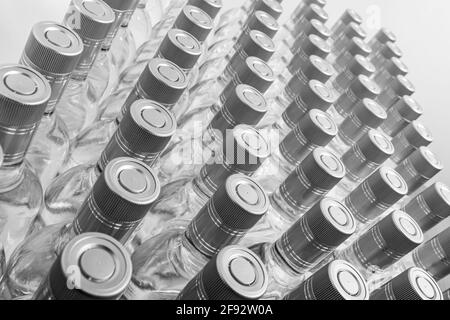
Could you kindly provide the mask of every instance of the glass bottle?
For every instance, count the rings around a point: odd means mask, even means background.
[[[76,237],[66,245],[50,269],[48,275],[41,284],[33,296],[33,300],[118,300],[126,289],[131,279],[132,267],[130,256],[123,246],[115,239],[103,234],[97,233],[86,233]]]
[[[271,206],[265,218],[247,234],[242,243],[246,245],[252,245],[263,242],[273,242],[281,236],[292,224],[306,213],[335,187],[345,175],[345,167],[336,155],[324,148],[317,148],[308,156],[270,196],[270,200]]]
[[[14,65],[5,65],[0,68],[0,142],[3,152],[3,163],[0,169],[0,206],[1,218],[0,239],[2,246],[1,260],[8,259],[14,249],[25,237],[32,221],[41,209],[43,201],[43,190],[38,178],[35,174],[34,170],[26,160],[27,151],[40,122],[51,96],[51,87],[45,77],[29,67]]]
[[[178,218],[189,220],[201,209],[225,182],[229,176],[239,173],[243,175],[251,176],[271,154],[269,144],[263,136],[255,129],[247,125],[238,125],[232,131],[228,130],[223,141],[222,152],[218,153],[215,157],[210,159],[202,166],[198,175],[191,178],[190,175],[177,174],[176,178],[171,182],[163,186],[160,197],[153,205],[148,215],[134,239],[134,243],[141,243],[150,237],[159,233],[164,229],[168,221]]]
[[[153,25],[157,23],[157,16],[162,14],[162,5],[161,0],[139,0],[137,7],[133,14],[125,20],[116,38],[113,42],[113,48],[125,42],[118,40],[123,35],[128,42],[129,40],[132,49],[129,53],[128,59],[133,59],[136,53],[136,51],[143,43],[149,39],[152,33]],[[131,63],[131,60],[127,60],[128,63]],[[115,49],[114,52],[119,53]],[[115,60],[120,62],[120,59]]]
[[[294,290],[283,298],[286,300],[346,300],[361,301],[369,299],[369,289],[363,276],[356,268],[346,261],[340,260],[335,260],[321,268],[320,270],[310,277]]]
[[[19,64],[33,68],[41,74],[49,81],[52,92],[44,115],[27,152],[26,158],[40,180],[43,188],[46,188],[57,174],[69,155],[70,146],[68,129],[63,121],[55,112],[55,108],[83,52],[83,42],[77,34],[67,27],[51,22],[42,22],[33,26]]]
[[[268,132],[264,132],[272,143],[272,155],[258,170],[255,174],[255,177],[264,188],[268,194],[275,192],[277,187],[294,171],[296,167],[300,165],[305,158],[318,147],[326,147],[330,142],[338,133],[338,128],[330,116],[326,113],[317,109],[313,109],[301,118],[295,128],[286,133],[275,124]],[[274,142],[275,135],[279,136],[278,140],[283,140],[278,144]]]
[[[371,129],[358,140],[352,146],[341,158],[347,169],[347,174],[346,176],[333,192],[338,198],[344,197],[351,193],[354,189],[383,165],[394,153],[394,147],[389,138],[381,132],[375,129]]]
[[[216,256],[211,259],[197,276],[189,282],[176,298],[178,300],[207,300],[211,301],[218,300],[231,300],[235,301],[254,300],[261,298],[266,290],[268,282],[268,275],[263,263],[257,255],[250,250],[246,248],[238,246],[228,246],[221,250]]]
[[[149,207],[158,197],[160,190],[160,185],[153,171],[145,164],[137,160],[126,158],[119,158],[110,162],[103,173],[96,182],[91,192],[81,207],[73,223],[52,225],[30,235],[14,252],[9,262],[1,283],[2,297],[13,298],[34,294],[49,272],[58,255],[63,249],[65,245],[77,235],[90,232],[99,232],[110,236],[123,244],[127,242],[148,211]]]
[[[160,300],[175,299],[179,293],[205,266],[222,248],[238,243],[243,236],[256,224],[267,211],[269,203],[268,198],[260,186],[248,177],[240,175],[232,175],[226,182],[188,225],[186,221],[179,221],[170,226],[162,233],[149,239],[136,249],[132,255],[133,269],[132,281],[125,294],[126,299],[133,300],[147,299]]]
[[[387,62],[386,65],[379,69],[377,71],[373,76],[373,80],[381,87],[379,88],[384,88],[389,85],[390,81],[399,76],[405,77],[409,72],[409,68],[398,58],[394,57]]]
[[[99,158],[96,164],[88,164],[75,167],[57,177],[45,192],[45,205],[36,222],[36,228],[64,222],[71,222],[96,181],[110,161],[120,157],[128,157],[139,160],[151,167],[155,166],[159,158],[160,153],[167,147],[176,130],[176,121],[172,114],[164,107],[150,100],[139,100],[130,107],[130,112],[125,116]]]
[[[425,271],[419,268],[410,268],[392,280],[372,292],[370,296],[370,300],[409,300],[407,301],[421,300],[438,301],[443,300],[442,292],[435,280]]]
[[[324,198],[302,217],[274,243],[264,243],[256,245],[250,248],[259,255],[266,266],[269,276],[268,290],[262,299],[273,300],[280,300],[305,280],[307,272],[329,255],[343,242],[355,232],[355,222],[351,213],[340,203],[329,198]]]
[[[378,129],[381,124],[387,119],[387,115],[383,108],[376,102],[370,99],[365,99],[357,103],[349,113],[347,117],[342,123],[339,128],[338,136],[331,142],[330,147],[337,153],[342,156],[355,145],[355,143],[372,129]]]
[[[373,51],[371,56],[369,58],[370,60],[374,65],[377,69],[380,69],[387,66],[389,62],[392,58],[396,58],[401,59],[403,55],[402,51],[401,50],[395,43],[391,42],[387,42],[380,51]]]
[[[74,139],[85,127],[87,123],[95,117],[96,109],[94,102],[100,98],[99,93],[95,87],[91,87],[92,82],[87,81],[88,76],[100,52],[102,46],[115,20],[115,15],[113,10],[101,0],[72,0],[69,10],[65,16],[63,24],[73,29],[82,39],[84,46],[83,53],[56,107],[57,114],[64,122],[68,129],[70,140]]]
[[[366,58],[372,53],[371,48],[360,38],[356,37],[352,38],[345,51],[344,51],[338,56],[336,58],[333,65],[337,72],[341,72],[345,70],[345,69],[356,55],[360,55]]]
[[[398,76],[389,81],[388,83],[379,95],[377,96],[376,101],[387,111],[403,97],[406,96],[412,96],[415,92],[415,88],[413,84],[409,80],[403,76]]]
[[[380,52],[388,42],[396,43],[397,39],[397,38],[395,34],[389,30],[385,28],[381,28],[369,41],[368,44],[372,49],[373,52],[376,53]]]
[[[351,9],[347,9],[334,24],[331,28],[332,34],[332,40],[335,41],[343,34],[344,34],[348,27],[349,26],[353,23],[356,25],[360,25],[363,23],[363,19],[355,10]]]
[[[409,195],[413,195],[417,191],[424,187],[424,186],[444,169],[443,165],[433,152],[427,147],[421,147],[413,153],[396,167],[396,171],[402,176],[408,185]]]
[[[130,106],[135,102],[142,99],[151,100],[162,105],[170,111],[174,110],[177,104],[183,104],[187,103],[184,94],[187,84],[187,78],[182,70],[173,63],[167,60],[157,58],[151,60],[142,74],[138,83],[128,96],[123,104],[112,104],[105,110],[102,120],[94,124],[82,132],[74,143],[70,158],[61,172],[65,172],[75,166],[93,164],[98,160],[103,150],[116,130],[121,119],[127,112]]]
[[[403,130],[412,122],[419,119],[423,114],[424,110],[422,106],[413,98],[409,96],[404,96],[396,103],[391,107],[387,113],[388,115],[387,119],[380,127],[382,131],[391,137],[395,137],[397,135]]]

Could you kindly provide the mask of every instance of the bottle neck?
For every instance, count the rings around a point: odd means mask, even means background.
[[[14,165],[9,166],[5,166],[0,167],[0,193],[5,193],[15,189],[23,182],[25,175],[25,169],[26,165],[24,161]]]
[[[281,188],[279,188],[269,197],[271,205],[273,210],[269,210],[268,215],[269,220],[280,220],[283,225],[289,226],[296,221],[301,213],[298,208],[292,206],[284,199],[282,195]]]

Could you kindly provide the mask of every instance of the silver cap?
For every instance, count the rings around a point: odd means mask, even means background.
[[[442,292],[434,279],[425,271],[419,268],[414,267],[405,271],[378,289],[371,293],[370,300],[431,300],[438,301],[443,300]]]
[[[296,289],[286,296],[284,300],[369,300],[369,290],[366,282],[364,278],[357,269],[347,262],[342,260],[335,260],[322,268],[304,282]]]
[[[196,38],[186,31],[178,29],[170,29],[160,46],[156,55],[161,58],[171,61],[184,70],[191,70],[196,64],[202,53],[202,47],[200,43]]]
[[[399,76],[405,76],[409,73],[409,69],[399,58],[395,57],[394,57],[387,62],[384,68],[390,75],[394,77]]]
[[[61,254],[51,268],[49,275],[49,288],[53,296],[57,300],[117,300],[124,292],[130,282],[132,274],[132,264],[128,253],[124,247],[114,239],[106,235],[95,233],[86,233],[76,237],[67,244]]]
[[[393,42],[387,42],[381,51],[382,56],[386,59],[389,60],[395,57],[400,59],[403,55],[403,54],[402,50],[398,47],[398,45]]]
[[[222,0],[189,0],[187,5],[189,5],[200,8],[201,9],[205,12],[214,20],[222,8],[223,4],[222,5]]]
[[[329,17],[328,13],[322,7],[315,3],[312,4],[310,4],[307,8],[306,7],[303,16],[303,18],[309,21],[316,20],[321,21],[319,22],[325,23],[328,21]]]
[[[166,148],[175,132],[177,127],[176,120],[171,112],[161,105],[149,100],[138,100],[130,106],[130,111],[125,116],[120,123],[119,127],[102,154],[98,166],[102,172],[109,162],[114,159],[121,157],[130,157],[141,161],[152,167],[158,159],[161,152]]]
[[[339,20],[343,23],[343,24],[348,25],[352,23],[361,24],[363,23],[363,19],[360,14],[358,14],[355,10],[351,9],[347,9],[341,16]]]
[[[158,198],[160,191],[160,184],[156,175],[151,168],[138,160],[130,158],[116,158],[109,163],[96,182],[91,192],[80,208],[73,223],[73,228],[77,234],[88,232],[100,232],[111,236],[122,243],[126,243],[137,227],[148,212],[153,202]]]
[[[269,199],[261,186],[250,178],[237,174],[229,177],[224,185],[218,189],[218,190],[210,200],[200,211],[188,226],[185,233],[186,237],[196,248],[200,252],[207,257],[212,257],[226,246],[237,243],[266,213],[269,207]]]
[[[397,38],[395,34],[389,30],[385,28],[381,28],[374,36],[374,39],[377,39],[377,41],[383,44],[385,44],[389,42],[396,42],[397,40]]]
[[[432,134],[430,130],[424,125],[420,122],[416,120],[412,122],[404,129],[395,136],[392,141],[394,145],[396,151],[392,159],[397,163],[399,163],[407,158],[413,152],[417,149],[423,146],[428,146],[432,143],[434,139]]]
[[[331,31],[324,23],[319,20],[313,18],[310,22],[310,26],[308,30],[307,31],[308,35],[313,34],[314,34],[320,37],[324,40],[328,40],[331,36]]]
[[[258,30],[252,30],[248,33],[243,33],[237,41],[235,45],[236,54],[241,55],[241,59],[246,58],[252,56],[257,57],[266,62],[268,62],[275,52],[275,45],[272,39],[262,32]]]
[[[213,22],[210,16],[206,12],[199,8],[191,5],[186,5],[182,10],[176,20],[174,24],[173,28],[180,29],[188,32],[196,38],[199,42],[204,42],[213,28]]]
[[[271,38],[275,38],[274,37],[278,31],[279,31],[280,27],[277,21],[269,14],[263,11],[256,11],[251,15],[250,15],[246,22],[244,26],[244,31],[257,30],[262,32]]]
[[[335,74],[335,70],[331,64],[326,60],[320,57],[315,55],[311,55],[306,61],[301,62],[301,69],[294,70],[290,68],[297,68],[300,64],[293,63],[288,66],[288,70],[294,75],[288,83],[286,87],[286,91],[292,96],[294,97],[298,95],[298,92],[301,92],[305,86],[307,86],[309,81],[316,80],[323,83],[327,83],[330,78]]]
[[[283,8],[279,2],[275,0],[256,0],[256,1],[253,7],[253,11],[263,11],[270,15],[274,18],[277,19],[281,16],[283,12]]]
[[[347,52],[352,56],[361,55],[365,57],[367,57],[372,53],[372,49],[364,42],[364,40],[358,37],[355,37],[351,39],[351,43],[350,44],[347,48]]]
[[[365,57],[361,55],[356,55],[353,59],[349,66],[349,69],[351,73],[357,76],[362,75],[369,77],[376,72],[376,69],[374,65]]]
[[[236,246],[229,246],[220,251],[205,267],[194,279],[190,281],[177,297],[178,300],[253,300],[258,299],[263,296],[267,289],[269,281],[266,268],[264,264],[257,255],[247,248]]]
[[[36,71],[25,66],[13,65],[0,67],[0,145],[2,146],[4,154],[4,165],[15,165],[23,161],[31,141],[43,115],[51,95],[51,88],[47,80],[40,74]]]
[[[409,96],[403,96],[398,102],[394,104],[388,112],[388,119],[381,126],[382,130],[387,134],[391,136],[395,136],[404,129],[412,122],[420,118],[423,114],[424,110],[415,99]]]

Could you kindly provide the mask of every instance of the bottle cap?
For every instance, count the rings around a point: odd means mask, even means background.
[[[138,100],[131,105],[130,110],[121,121],[118,129],[103,152],[99,162],[99,166],[102,171],[111,160],[120,157],[130,157],[141,161],[152,167],[162,151],[166,148],[175,132],[177,127],[176,120],[171,112],[161,105],[149,100]]]
[[[148,212],[153,202],[159,197],[160,191],[160,184],[156,175],[153,170],[141,161],[130,158],[116,158],[109,163],[96,182],[90,194],[82,205],[73,224],[75,232],[79,234],[86,232],[98,232],[110,235],[122,243],[126,242]]]
[[[177,65],[170,61],[158,58],[153,58],[148,64],[140,76],[137,86],[138,90],[143,93],[143,98],[155,101],[162,104],[167,107],[176,104],[187,87],[188,81],[185,74]]]
[[[189,225],[186,231],[186,237],[204,256],[211,257],[218,253],[223,247],[237,242],[265,215],[269,207],[269,199],[261,186],[249,177],[238,174],[229,177],[224,185],[220,187],[208,203],[199,212]]]
[[[243,33],[237,41],[235,46],[238,53],[245,56],[246,58],[252,56],[257,57],[266,62],[269,61],[275,52],[275,45],[272,39],[262,32],[258,30],[252,30],[248,33]]]
[[[332,34],[330,29],[322,22],[316,19],[311,19],[310,24],[309,34],[314,34],[318,36],[324,40],[328,40],[331,36]]]
[[[65,246],[62,253],[55,262],[52,267],[49,274],[49,283],[51,292],[56,300],[117,300],[124,292],[131,281],[132,273],[132,264],[128,253],[124,247],[114,239],[106,235],[98,233],[85,233],[74,238]]]
[[[301,118],[298,125],[301,129],[305,137],[314,144],[318,146],[325,146],[336,136],[338,132],[338,128],[336,124],[329,114],[323,111],[316,109],[312,109],[314,110],[309,111],[305,116]]]
[[[305,43],[303,43],[302,47],[302,51],[308,56],[315,55],[320,57],[324,59],[331,53],[331,47],[329,43],[318,36],[313,34],[310,34],[306,39]]]
[[[189,0],[187,4],[198,8],[199,8],[205,12],[214,20],[221,9],[223,5],[222,0]]]
[[[351,9],[347,9],[340,18],[340,20],[343,24],[348,25],[352,23],[355,23],[360,25],[363,23],[363,19],[355,10]]]
[[[258,256],[249,249],[237,246],[229,246],[220,251],[205,267],[182,291],[177,298],[179,300],[253,300],[258,299],[264,295],[267,289],[269,281],[266,268],[264,264]]]
[[[443,300],[442,292],[436,282],[432,277],[432,276],[422,269],[414,267],[407,270],[402,273],[389,282],[373,292],[370,297],[370,300],[433,300],[438,301]]]
[[[182,10],[176,20],[174,24],[174,28],[183,30],[189,32],[193,36],[200,42],[204,42],[213,28],[213,22],[210,16],[206,12],[199,8],[191,5],[186,5]]]
[[[279,2],[275,0],[257,0],[255,4],[253,10],[254,11],[261,11],[265,12],[270,15],[274,18],[277,19],[281,16],[283,12],[283,8]]]
[[[393,145],[388,137],[383,133],[375,129],[372,129],[358,141],[357,144],[362,153],[367,160],[373,163],[379,164],[383,164],[387,159],[393,155],[395,150]]]
[[[294,75],[288,85],[291,90],[294,97],[296,92],[295,88],[299,88],[304,86],[310,80],[317,80],[325,84],[336,72],[333,66],[325,59],[315,55],[311,55],[306,59],[301,55],[295,55],[287,67],[290,72]],[[298,82],[302,82],[299,85]],[[290,87],[289,84],[293,84]]]
[[[364,99],[359,103],[355,106],[352,112],[361,123],[364,127],[365,126],[376,129],[387,119],[387,114],[383,108],[379,104],[374,101],[370,99]]]
[[[271,38],[273,38],[278,31],[279,31],[280,27],[277,21],[269,14],[263,11],[255,11],[254,14],[250,15],[243,29],[253,30],[257,30],[262,32]]]
[[[409,144],[415,148],[419,148],[422,146],[426,146],[430,145],[433,141],[433,136],[430,130],[421,123],[416,120],[406,127],[403,131],[398,134],[404,135]],[[395,140],[394,138],[394,146],[395,144]]]
[[[366,76],[362,75],[359,75],[352,83],[350,87],[352,91],[357,97],[358,98],[362,100],[365,99],[375,99],[381,92],[381,90],[379,86],[372,80]]]
[[[137,7],[139,0],[102,0],[115,11],[120,12],[127,12],[132,11]]]
[[[430,228],[422,224],[431,222],[432,227],[439,223],[450,216],[450,188],[446,185],[440,182],[436,182],[425,190],[416,198],[421,205],[417,206],[413,200],[410,204],[406,205],[405,210],[407,212],[419,223],[424,231],[428,231]],[[422,222],[422,218],[426,213],[426,219]]]
[[[45,110],[51,94],[51,88],[48,82],[42,75],[30,68],[24,66],[14,65],[0,66],[0,145],[2,146],[4,154],[4,165],[14,165],[22,162],[27,151],[29,145],[40,122]]]
[[[357,269],[347,262],[342,260],[335,260],[322,268],[304,282],[296,289],[284,298],[286,300],[369,300],[369,290],[366,282],[364,278]]]
[[[389,60],[395,57],[400,59],[403,55],[403,53],[401,49],[395,43],[391,42],[387,42],[383,48],[381,52],[384,57]]]
[[[405,161],[407,161],[407,165],[405,162],[399,166],[406,166],[411,165],[420,176],[428,180],[431,179],[443,170],[444,168],[441,162],[437,158],[435,154],[427,147],[421,147],[413,152]],[[408,184],[413,183],[413,179],[415,181],[416,176],[415,175],[412,180],[404,176],[404,177]],[[412,189],[412,186],[409,187]]]
[[[349,65],[349,69],[352,74],[357,76],[362,75],[369,77],[376,72],[376,69],[374,65],[365,57],[361,55],[356,55],[352,60]]]
[[[405,77],[400,75],[396,77],[391,80],[388,86],[390,89],[388,90],[394,90],[395,93],[400,97],[413,95],[415,92],[415,88],[413,84]]]
[[[386,72],[387,70],[389,74],[394,77],[401,76],[405,76],[409,73],[409,69],[399,58],[395,57],[387,61],[385,68]]]
[[[398,111],[402,118],[410,122],[417,120],[418,118],[422,116],[424,111],[423,108],[415,99],[410,96],[404,96],[392,107],[394,108]]]
[[[351,42],[348,47],[347,50],[352,56],[360,55],[366,57],[367,57],[372,53],[372,49],[364,42],[364,40],[358,37],[351,38]]]
[[[344,34],[349,39],[356,37],[363,39],[363,40],[366,39],[367,35],[366,31],[362,28],[362,26],[356,23],[352,22],[346,27]]]
[[[351,236],[356,230],[356,223],[353,216],[346,207],[337,201],[325,197],[304,215],[286,232],[282,236],[274,245],[289,266],[297,273],[303,273],[307,270],[313,267]]]
[[[165,59],[174,63],[182,69],[187,70],[191,70],[196,64],[202,53],[202,47],[198,40],[189,33],[183,30],[177,29],[170,29],[161,44],[157,54],[158,57]]]
[[[375,34],[374,39],[375,37],[378,41],[379,42],[383,44],[387,44],[389,42],[396,42],[397,40],[397,38],[394,33],[389,30],[385,28],[382,28]]]
[[[246,84],[253,87],[262,93],[265,93],[275,80],[275,75],[271,67],[265,62],[259,58],[255,57],[249,57],[244,60],[240,59],[233,59],[227,68],[231,71],[233,79],[223,91],[222,96],[227,95],[229,90],[234,90],[234,87],[238,84]]]

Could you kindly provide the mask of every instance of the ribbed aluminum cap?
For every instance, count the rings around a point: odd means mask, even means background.
[[[304,215],[286,232],[282,236],[279,240],[275,242],[275,247],[288,265],[297,273],[303,273],[312,268],[324,258],[327,256],[352,235],[356,230],[356,223],[353,216],[346,207],[337,201],[325,197]]]
[[[251,15],[250,15],[245,24],[243,29],[252,30],[257,30],[262,32],[271,38],[273,38],[276,34],[279,31],[280,27],[277,21],[269,14],[264,11],[256,11]]]
[[[385,269],[419,246],[423,241],[424,237],[422,231],[415,221],[406,213],[402,211],[394,211],[383,219],[359,238],[350,249],[355,251],[360,263],[367,268],[376,267],[380,269]]]
[[[222,8],[223,5],[222,0],[189,0],[187,4],[199,8],[205,12],[214,20]]]
[[[360,38],[356,37],[352,38],[352,42],[348,48],[348,52],[353,56],[357,55],[361,55],[365,57],[367,57],[372,53],[372,49]]]
[[[410,96],[414,94],[416,90],[414,85],[405,77],[400,75],[395,77],[390,81],[389,81],[385,90],[383,91],[392,91],[393,93],[399,97],[408,96]],[[386,107],[390,108],[391,106],[390,105],[386,105]],[[390,99],[389,101],[386,102],[390,102]]]
[[[304,54],[308,55],[306,56],[314,55],[318,56],[324,59],[328,58],[327,57],[331,52],[331,47],[329,43],[325,40],[318,36],[313,34],[312,34],[305,38],[305,42],[302,44],[301,48]]]
[[[206,12],[199,8],[191,5],[186,5],[182,10],[176,20],[174,24],[173,28],[180,29],[189,32],[193,36],[200,42],[204,42],[213,28],[213,23],[212,19]]]
[[[48,82],[42,75],[30,68],[24,66],[14,65],[7,65],[0,67],[0,143],[4,153],[4,165],[14,165],[22,162],[28,149],[30,143],[44,113],[51,95],[51,88]]]
[[[324,23],[319,20],[313,18],[310,22],[310,27],[307,31],[308,35],[313,34],[317,35],[318,36],[324,40],[328,40],[331,36],[332,35],[331,31]]]
[[[158,159],[160,154],[168,145],[177,128],[176,120],[171,112],[161,105],[149,100],[138,100],[130,107],[130,111],[124,117],[120,123],[119,127],[103,152],[98,164],[100,169],[103,171],[108,163],[115,158],[124,157],[130,157],[141,161],[152,167]]]
[[[323,83],[327,83],[328,81],[336,72],[332,65],[326,60],[320,57],[315,55],[311,55],[306,61],[300,62],[298,64],[294,62],[288,66],[289,71],[294,74],[294,75],[288,83],[286,89],[290,95],[294,97],[298,95],[298,92],[301,92],[303,87],[307,86],[310,80],[316,80]],[[297,68],[301,63],[301,69],[294,70],[290,67]]]
[[[266,268],[260,258],[249,249],[237,246],[230,246],[225,248],[207,264],[203,270],[183,289],[176,300],[253,300],[258,299],[263,296],[267,289],[269,281]]]
[[[403,52],[402,51],[398,46],[398,45],[392,42],[387,42],[383,48],[381,52],[382,56],[386,59],[388,60],[394,58],[399,58],[399,59],[403,56]]]
[[[409,69],[399,58],[395,57],[388,61],[384,69],[389,72],[390,75],[394,77],[401,76],[405,76],[409,73]]]
[[[196,64],[202,53],[202,47],[200,43],[196,38],[186,31],[178,29],[170,29],[160,46],[156,56],[170,61],[174,63],[182,69],[187,70],[191,70]]]
[[[154,58],[149,63],[140,76],[137,86],[142,92],[146,99],[153,100],[166,106],[172,106],[177,103],[187,87],[188,81],[186,74],[174,63],[164,59]]]
[[[235,46],[238,55],[239,54],[245,56],[245,58],[252,56],[257,57],[266,62],[269,61],[275,52],[276,48],[274,43],[272,39],[262,32],[258,30],[252,30],[248,33],[243,33],[236,43]]]
[[[370,300],[431,300],[438,301],[443,300],[442,292],[436,282],[432,277],[432,276],[422,269],[413,267],[403,272],[392,280],[373,292],[370,297]]]
[[[104,41],[115,21],[116,16],[113,10],[104,2],[100,0],[72,0],[68,11],[64,19],[64,24],[72,29],[84,40]]]
[[[286,300],[369,300],[369,290],[366,282],[364,278],[357,269],[347,262],[342,260],[335,260],[322,268],[304,282],[296,289],[284,298]]]
[[[400,162],[410,155],[414,150],[419,148],[423,146],[428,146],[434,141],[433,136],[430,130],[424,125],[420,122],[416,120],[412,122],[403,130],[392,140],[396,150],[394,157]],[[410,153],[405,153],[405,148],[412,151]],[[408,145],[404,147],[404,143],[404,139]]]
[[[131,281],[132,271],[132,264],[128,253],[124,247],[114,239],[106,235],[97,233],[86,233],[76,237],[65,246],[63,251],[51,268],[49,275],[49,283],[51,292],[56,300],[115,300],[119,299]]]
[[[406,183],[400,174],[393,169],[385,166],[382,166],[361,184],[352,192],[350,193],[344,201],[346,205],[360,222],[365,223],[372,221],[385,212],[394,205],[401,199],[408,194],[408,188]]]
[[[374,38],[378,40],[377,41],[383,44],[385,44],[389,42],[396,42],[397,40],[397,38],[395,34],[389,30],[385,28],[381,28],[374,36]]]
[[[329,17],[328,13],[320,6],[314,3],[312,3],[306,8],[305,9],[303,16],[303,18],[309,21],[313,20],[317,20],[323,23],[325,23],[328,21]]]
[[[354,134],[353,130],[354,124],[352,126],[351,122],[354,121],[358,122],[359,128],[367,127],[377,129],[387,118],[387,114],[384,110],[379,104],[374,101],[370,99],[365,99],[355,105],[352,112],[352,116],[349,118],[342,124],[340,129],[344,134],[349,133]]]
[[[381,92],[381,90],[377,84],[372,80],[366,76],[362,75],[359,75],[352,83],[350,87],[352,91],[356,96],[358,98],[362,100],[367,98],[368,99],[375,99]]]
[[[132,11],[137,7],[139,0],[103,0],[106,4],[110,6],[114,11],[123,12],[127,12]]]
[[[342,15],[339,20],[343,23],[343,24],[348,25],[351,23],[361,24],[363,23],[363,19],[360,15],[359,13],[352,9],[347,9]]]
[[[186,231],[186,238],[196,247],[199,252],[208,257],[212,257],[226,246],[237,243],[266,213],[269,207],[269,199],[261,186],[250,178],[243,175],[237,174],[229,177],[226,182],[214,195],[211,199],[196,216],[189,225]]]
[[[374,65],[365,57],[361,55],[356,55],[353,59],[348,68],[352,74],[357,75],[355,76],[364,75],[368,77],[369,77],[376,72],[376,69]]]
[[[360,24],[354,23],[356,22],[351,22],[346,28],[344,33],[347,38],[350,39],[356,37],[360,38],[364,40],[367,38],[367,33]]]
[[[160,184],[154,171],[142,162],[131,158],[116,158],[109,163],[96,182],[90,194],[80,208],[73,224],[74,229],[78,235],[85,232],[100,232],[111,236],[121,242],[125,243],[148,212],[153,202],[158,198],[160,191]]]
[[[403,96],[402,99],[393,106],[405,120],[412,122],[412,121],[416,120],[423,115],[424,111],[423,107],[413,98],[410,96]]]
[[[259,58],[255,57],[249,57],[244,60],[240,59],[233,59],[230,63],[227,68],[232,75],[232,80],[223,91],[222,96],[226,96],[230,90],[234,90],[234,87],[238,84],[246,84],[253,87],[262,93],[265,93],[275,80],[275,75],[271,67],[265,62]]]
[[[257,0],[253,8],[253,11],[263,11],[267,13],[273,17],[273,18],[277,19],[281,16],[283,12],[283,8],[279,2],[275,0]]]

